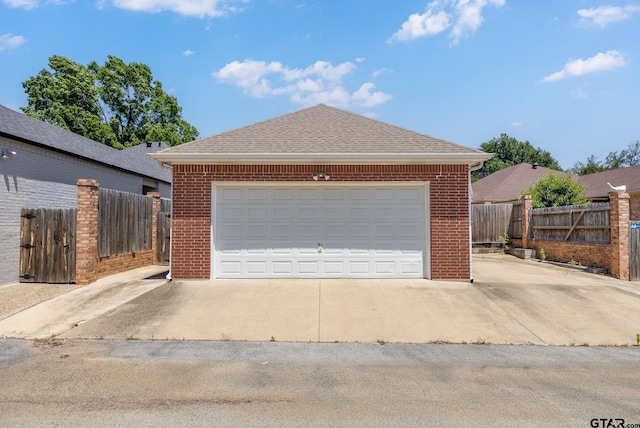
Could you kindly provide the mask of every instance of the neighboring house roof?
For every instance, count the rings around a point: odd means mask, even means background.
[[[401,161],[405,163],[456,164],[474,165],[490,158],[491,154],[412,131],[321,104],[244,127],[201,139],[156,153],[152,157],[158,161],[174,163],[303,163],[308,162],[345,163],[389,163]]]
[[[106,165],[111,167],[169,183],[171,182],[171,172],[160,168],[157,162],[147,162],[148,158],[146,152],[138,156],[136,151],[125,150],[121,151],[63,129],[15,111],[0,105],[0,136],[17,140],[29,144],[67,154]],[[142,144],[145,148],[147,144]]]
[[[552,172],[561,175],[566,175],[566,173],[539,166],[535,166],[528,163],[522,163],[495,172],[473,183],[472,184],[472,203],[497,202],[511,201],[519,199],[523,191],[547,175]]]
[[[627,193],[640,192],[640,165],[630,167],[620,168],[577,177],[575,179],[585,187],[584,197],[587,199],[595,199],[608,198],[608,195],[612,190],[607,183],[611,183],[611,185],[616,186],[625,185]]]

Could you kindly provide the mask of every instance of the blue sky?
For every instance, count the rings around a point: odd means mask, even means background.
[[[640,2],[611,0],[401,0],[0,0],[0,104],[17,110],[27,103],[21,83],[47,66],[48,56],[60,54],[85,65],[92,61],[103,63],[109,55],[149,65],[155,77],[183,108],[183,117],[198,128],[201,138],[320,103],[328,104],[399,126],[472,147],[505,133],[551,152],[564,169],[592,154],[602,160],[612,150],[621,150],[640,138]]]

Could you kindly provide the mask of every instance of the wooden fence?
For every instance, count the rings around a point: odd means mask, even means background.
[[[523,214],[522,203],[519,201],[512,204],[511,220],[508,233],[510,238],[514,238],[518,239],[522,238],[522,218]]]
[[[157,215],[157,228],[156,261],[158,265],[169,265],[170,253],[171,223],[171,200],[167,199],[161,199],[160,207],[160,211]]]
[[[534,239],[539,240],[604,243],[609,243],[611,238],[610,213],[609,203],[535,209],[531,211],[531,227]]]
[[[20,243],[20,266],[19,282],[25,282],[70,283],[75,282],[75,261],[76,209],[21,209]]]
[[[123,192],[103,188],[99,189],[98,257],[106,257],[120,254],[135,253],[152,249],[152,223],[153,203],[152,198],[142,195]]]
[[[473,204],[471,212],[472,222],[472,243],[476,244],[499,243],[504,242],[508,234],[511,223],[512,215],[512,204]]]

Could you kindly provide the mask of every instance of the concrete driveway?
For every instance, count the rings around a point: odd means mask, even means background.
[[[631,345],[636,343],[636,334],[640,332],[640,286],[607,277],[503,255],[475,255],[474,260],[474,283],[418,280],[240,280],[143,282],[147,288],[138,296],[119,298],[118,304],[92,318],[86,316],[64,329],[48,328],[66,338],[216,340],[326,342],[389,342],[422,343],[436,342],[558,345]],[[11,337],[29,336],[26,327],[16,334],[15,317],[32,320],[35,307],[0,321],[0,335]],[[74,311],[73,305],[65,309],[58,305],[61,310]]]

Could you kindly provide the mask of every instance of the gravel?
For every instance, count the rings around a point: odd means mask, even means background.
[[[22,311],[31,307],[77,288],[76,284],[52,284],[30,283],[19,283],[2,286],[0,286],[0,320]]]

